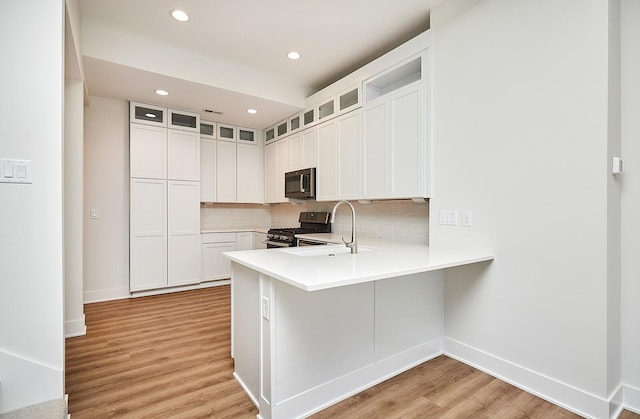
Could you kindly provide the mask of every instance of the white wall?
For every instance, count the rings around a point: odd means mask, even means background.
[[[200,215],[201,230],[216,230],[252,228],[269,228],[271,225],[271,215],[270,206],[265,206],[257,204],[218,204],[208,203],[201,208]]]
[[[63,43],[64,17],[62,0],[24,0],[20,1],[0,1],[0,52],[2,59],[0,113],[4,116],[0,128],[0,158],[27,159],[32,161],[33,184],[0,184],[0,297],[0,413],[43,401],[62,398],[64,394],[64,346],[62,188],[63,106]]]
[[[640,260],[638,256],[640,247],[640,217],[640,193],[640,116],[640,50],[638,46],[640,42],[640,3],[636,0],[621,0],[622,86],[622,155],[624,162],[624,170],[621,176],[622,194],[622,252],[621,256],[622,282],[622,380],[625,385],[625,400],[632,404],[636,412],[640,412],[640,348],[640,328],[639,324],[640,314]]]
[[[445,284],[445,350],[476,365],[554,401],[595,417],[608,417],[609,378],[615,376],[616,343],[607,338],[619,319],[607,298],[607,292],[616,289],[614,254],[606,246],[616,238],[616,215],[609,212],[615,206],[609,159],[609,35],[608,2],[597,0],[534,1],[486,0],[481,2],[450,0],[433,10],[431,16],[433,35],[433,197],[430,210],[435,215],[442,209],[472,210],[473,227],[440,226],[434,216],[430,225],[430,245],[435,246],[467,245],[492,248],[496,259],[489,265],[447,270]]]
[[[85,168],[84,183],[84,301],[89,302],[129,297],[129,144],[128,103],[125,101],[92,96],[85,111],[85,143],[84,160]],[[99,219],[88,219],[91,208],[98,209]]]
[[[65,337],[82,335],[86,333],[83,304],[83,216],[84,212],[83,193],[83,132],[84,86],[83,81],[65,80],[64,163],[64,240],[65,312]]]

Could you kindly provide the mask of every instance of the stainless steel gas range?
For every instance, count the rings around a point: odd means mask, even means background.
[[[296,238],[295,235],[314,233],[331,233],[331,225],[330,221],[331,213],[327,212],[301,212],[299,218],[300,226],[291,228],[273,228],[268,230],[266,243],[268,248],[289,247],[323,244],[318,242],[308,241],[301,238]]]

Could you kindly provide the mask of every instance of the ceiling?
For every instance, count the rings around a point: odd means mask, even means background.
[[[305,98],[429,28],[429,10],[443,0],[126,0],[79,0],[81,27],[81,47],[85,78],[90,95],[127,99],[200,112],[201,118],[263,129],[303,107]],[[190,15],[190,22],[177,22],[169,16],[172,9],[182,9]],[[285,54],[293,49],[303,55],[300,60],[290,61]],[[170,92],[169,96],[161,97],[152,92],[159,87]],[[254,115],[246,114],[248,107],[259,111]],[[204,109],[213,110],[221,114],[208,114]]]

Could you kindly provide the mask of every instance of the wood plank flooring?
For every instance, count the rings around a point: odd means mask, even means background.
[[[85,305],[87,336],[66,339],[66,387],[72,419],[92,418],[255,418],[258,411],[232,376],[234,362],[230,357],[230,286],[221,286],[207,289]],[[313,418],[540,418],[570,418],[578,416],[448,357],[441,356],[318,413]],[[632,413],[627,419],[640,418]]]

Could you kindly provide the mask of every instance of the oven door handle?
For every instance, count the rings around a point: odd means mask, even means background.
[[[265,244],[270,245],[277,247],[290,247],[289,243],[277,242],[269,240],[267,240],[266,239]]]

